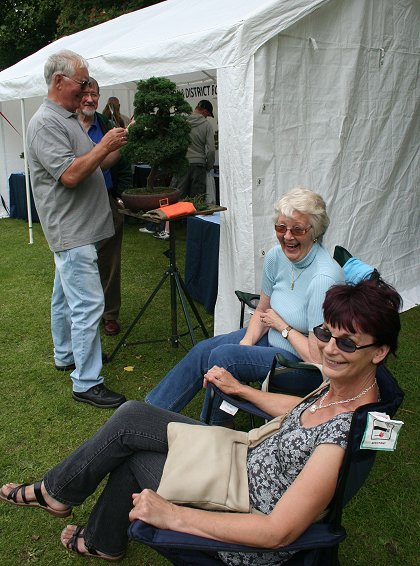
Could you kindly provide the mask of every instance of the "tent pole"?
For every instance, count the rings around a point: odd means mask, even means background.
[[[25,183],[26,190],[27,212],[28,216],[29,238],[29,244],[33,244],[33,235],[32,218],[31,201],[30,197],[31,195],[28,162],[27,158],[26,137],[26,127],[25,108],[24,99],[21,99],[21,113],[22,125],[23,149],[24,161]]]

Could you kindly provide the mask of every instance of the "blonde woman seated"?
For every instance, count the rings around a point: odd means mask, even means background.
[[[0,499],[17,506],[42,508],[54,516],[65,517],[95,491],[103,479],[108,476],[107,482],[85,526],[68,525],[61,534],[61,541],[66,548],[85,556],[98,556],[106,560],[118,560],[124,555],[127,544],[127,529],[130,520],[141,519],[157,527],[190,533],[218,540],[265,548],[280,548],[275,553],[241,554],[219,553],[221,564],[278,565],[289,557],[280,547],[294,541],[327,507],[333,496],[344,455],[352,414],[360,405],[377,402],[380,393],[376,380],[377,368],[390,352],[395,353],[400,325],[398,313],[401,301],[396,291],[381,281],[364,281],[354,286],[338,285],[328,290],[324,305],[325,322],[314,330],[319,359],[330,382],[328,388],[302,402],[300,398],[261,392],[239,382],[226,370],[214,366],[204,378],[226,392],[242,396],[273,416],[290,411],[278,432],[247,453],[249,495],[252,505],[264,515],[213,512],[174,505],[156,494],[167,455],[167,424],[172,421],[201,424],[187,417],[135,401],[130,401],[121,406],[96,434],[67,458],[46,473],[42,481],[32,484],[7,483],[1,488]]]
[[[167,373],[161,381],[144,399],[147,403],[179,413],[203,387],[203,375],[215,365],[225,368],[235,377],[245,383],[263,381],[270,369],[276,353],[280,353],[291,361],[312,361],[317,344],[311,329],[323,322],[322,306],[326,291],[335,283],[344,282],[343,272],[320,242],[329,224],[325,203],[321,196],[308,189],[299,187],[286,192],[274,205],[273,226],[278,242],[265,256],[261,286],[260,302],[247,328],[204,340],[195,345],[179,363]],[[220,404],[216,398],[210,418],[210,424],[226,425],[233,417],[217,408]],[[310,378],[302,376],[298,381],[302,392],[314,390],[316,386]],[[209,395],[206,396],[201,418],[205,420],[208,410]]]

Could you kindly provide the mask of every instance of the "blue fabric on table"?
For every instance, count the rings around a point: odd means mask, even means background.
[[[28,221],[26,196],[25,175],[24,173],[12,173],[9,178],[9,202],[10,218],[22,219]],[[31,190],[30,196],[32,217],[32,222],[39,222],[39,219]]]
[[[220,217],[215,214],[207,218],[201,218],[198,216],[191,216],[187,218],[187,235],[186,250],[185,273],[185,283],[188,291],[191,297],[204,305],[207,312],[213,313],[217,297],[218,287],[218,270],[220,227]]]

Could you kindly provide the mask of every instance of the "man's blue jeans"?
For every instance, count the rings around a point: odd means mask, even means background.
[[[99,326],[104,308],[104,297],[97,264],[97,254],[95,245],[91,244],[54,253],[54,258],[56,269],[51,304],[51,324],[55,363],[62,366],[75,362],[76,368],[71,375],[74,392],[83,392],[104,381],[100,374],[102,366],[102,357]]]
[[[231,333],[210,338],[195,345],[188,353],[161,381],[144,399],[147,403],[179,413],[203,387],[203,375],[214,365],[221,366],[242,382],[263,382],[271,368],[276,353],[280,351],[287,359],[295,361],[299,359],[291,353],[268,345],[268,338],[266,334],[255,346],[243,346],[239,344],[247,329],[241,329]],[[216,396],[210,422],[214,424],[223,424],[232,420],[232,416],[217,408],[220,404],[220,398]],[[209,396],[207,392],[201,415],[201,421],[206,418]]]

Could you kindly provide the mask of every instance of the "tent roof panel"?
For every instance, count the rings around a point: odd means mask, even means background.
[[[155,76],[166,76],[244,64],[259,47],[280,31],[288,27],[329,0],[228,0],[212,0],[211,10],[200,0],[167,0],[159,4],[121,16],[115,19],[58,40],[0,73],[0,101],[44,95],[47,89],[43,78],[43,66],[49,55],[62,49],[70,49],[82,55],[88,60],[92,74],[105,86]]]

